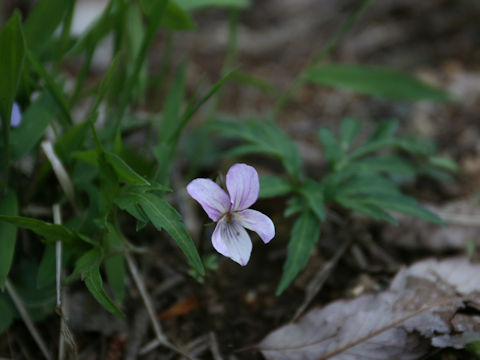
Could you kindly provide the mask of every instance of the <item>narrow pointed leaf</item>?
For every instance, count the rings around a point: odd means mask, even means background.
[[[25,50],[25,46],[21,24],[20,14],[17,10],[10,19],[0,29],[0,50],[2,54],[0,58],[0,116],[2,120],[2,130],[4,147],[7,148],[8,146],[11,112],[23,64]]]
[[[304,211],[293,227],[291,234],[291,238],[288,246],[286,263],[285,262],[281,279],[277,289],[276,294],[279,295],[286,289],[301,270],[303,270],[307,263],[311,253],[319,237],[320,231],[318,218],[310,211]]]
[[[292,189],[289,181],[282,177],[270,175],[271,176],[264,176],[260,177],[260,189],[259,198],[267,198],[285,195],[291,192]]]
[[[305,73],[305,79],[318,84],[351,90],[360,93],[390,99],[409,101],[423,100],[438,101],[445,101],[449,99],[449,95],[442,90],[427,84],[411,76],[388,68],[370,67],[357,65],[335,64],[329,64],[311,68]]]
[[[0,289],[3,289],[5,284],[6,279],[10,270],[13,259],[17,234],[17,226],[0,221]],[[10,190],[9,189],[4,197],[0,199],[0,214],[16,216],[18,212],[18,205],[16,193]]]

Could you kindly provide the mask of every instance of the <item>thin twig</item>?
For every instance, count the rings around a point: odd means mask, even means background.
[[[159,322],[156,316],[152,301],[146,289],[144,282],[132,257],[128,252],[125,252],[125,258],[127,262],[128,267],[135,283],[139,291],[145,306],[151,322],[155,333],[156,339],[151,342],[147,344],[152,346],[147,352],[143,352],[146,346],[140,350],[140,354],[145,353],[152,350],[158,346],[162,345],[170,349],[175,351],[184,356],[191,358],[188,354],[185,354],[183,350],[180,349],[168,341],[166,337],[163,333]]]
[[[42,353],[44,357],[48,360],[52,359],[48,351],[46,344],[39,333],[26,309],[26,308],[22,300],[17,293],[14,287],[10,282],[8,278],[5,283],[5,286],[15,306],[21,317]]]
[[[214,360],[223,360],[223,359],[220,352],[218,342],[216,336],[214,332],[210,332],[209,335],[209,342],[210,350]]]
[[[305,310],[313,299],[319,292],[322,288],[325,282],[328,278],[331,272],[337,263],[344,253],[349,247],[353,240],[351,236],[349,239],[344,242],[334,255],[320,270],[310,282],[307,288],[305,297],[303,302],[297,310],[291,321],[296,321],[298,318]]]

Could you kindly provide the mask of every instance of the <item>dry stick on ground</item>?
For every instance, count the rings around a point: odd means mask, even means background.
[[[292,320],[293,321],[297,320],[299,316],[303,313],[313,299],[318,293],[322,288],[325,282],[333,269],[346,250],[348,249],[353,240],[353,237],[351,237],[345,241],[335,254],[320,270],[315,276],[312,280],[307,287],[306,294],[303,302],[297,310]]]
[[[220,352],[218,342],[216,336],[214,332],[210,332],[209,335],[209,340],[210,350],[214,360],[223,360],[223,359]]]
[[[125,257],[129,270],[131,273],[134,281],[139,291],[147,311],[155,333],[156,339],[150,343],[145,346],[149,346],[148,351],[144,352],[145,347],[140,350],[140,354],[144,354],[147,352],[152,350],[158,346],[162,345],[170,349],[175,351],[184,356],[190,358],[188,354],[186,354],[180,349],[168,341],[166,337],[163,333],[159,322],[156,317],[155,311],[150,297],[146,289],[145,285],[136,265],[131,255],[127,252],[125,252]]]
[[[448,213],[435,210],[435,213],[439,216],[449,225],[480,227],[480,215],[458,214]]]
[[[27,311],[23,302],[17,293],[14,287],[10,282],[8,278],[5,283],[6,288],[17,310],[28,329],[41,351],[43,355],[46,359],[51,360],[52,358],[48,351],[47,347],[40,334],[34,324]]]

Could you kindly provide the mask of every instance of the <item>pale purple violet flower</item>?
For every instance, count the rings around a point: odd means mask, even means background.
[[[223,255],[230,258],[244,267],[249,260],[252,249],[252,242],[245,228],[256,232],[264,243],[268,243],[275,235],[274,225],[270,218],[259,211],[248,209],[257,200],[259,192],[259,178],[256,170],[251,166],[244,164],[235,164],[228,171],[226,177],[226,186],[228,193],[210,179],[200,178],[191,181],[187,186],[187,191],[202,207],[210,218],[217,223],[212,236],[212,243],[215,249]]]
[[[17,127],[20,125],[22,118],[21,110],[20,109],[19,105],[15,102],[14,102],[12,107],[11,116],[10,126],[13,127]]]

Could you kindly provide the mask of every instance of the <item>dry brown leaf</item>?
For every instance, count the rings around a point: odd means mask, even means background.
[[[428,206],[429,210],[437,214],[444,219],[448,226],[444,227],[428,223],[420,219],[416,219],[401,215],[395,215],[398,221],[398,226],[387,225],[382,234],[382,240],[389,244],[393,244],[401,248],[429,250],[437,252],[440,251],[464,250],[469,242],[474,241],[478,242],[480,238],[480,207],[477,200],[472,197],[471,199],[451,202],[443,206]],[[477,223],[474,219],[478,219]]]
[[[269,334],[258,346],[267,360],[301,360],[328,359],[343,360],[366,359],[417,359],[432,346],[463,348],[470,339],[473,333],[480,329],[480,316],[463,314],[459,311],[472,304],[476,309],[480,296],[480,265],[470,264],[467,259],[457,258],[443,261],[427,260],[415,264],[398,272],[389,289],[377,294],[365,295],[352,300],[342,300],[334,302],[322,308],[316,308],[307,313],[299,322],[286,325]]]

